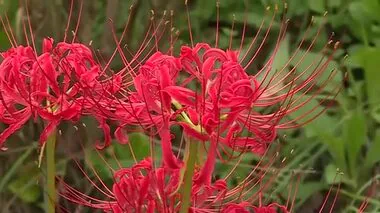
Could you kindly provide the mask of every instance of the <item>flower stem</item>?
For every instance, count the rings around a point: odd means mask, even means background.
[[[184,178],[184,182],[182,190],[182,197],[181,204],[180,213],[188,213],[190,205],[191,199],[191,192],[192,188],[195,165],[197,158],[198,145],[197,141],[189,140],[187,144],[189,147],[187,155],[187,158],[185,162],[186,164]]]
[[[46,142],[46,159],[47,165],[46,163],[47,171],[47,181],[46,179],[47,187],[47,196],[45,200],[47,209],[46,213],[55,213],[56,194],[55,179],[55,155],[56,135],[56,131],[55,131],[51,133]]]

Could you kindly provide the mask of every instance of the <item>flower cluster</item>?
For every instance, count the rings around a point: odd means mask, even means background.
[[[137,163],[130,168],[122,168],[114,173],[114,183],[111,190],[109,189],[102,191],[110,200],[101,200],[89,197],[79,192],[66,184],[65,190],[61,194],[69,200],[94,208],[102,209],[106,212],[113,212],[117,213],[126,212],[178,212],[180,205],[178,205],[179,195],[178,191],[181,184],[181,175],[179,169],[172,170],[165,167],[153,168],[152,158],[147,158]],[[206,212],[214,204],[222,199],[226,192],[226,185],[224,181],[217,181],[209,186],[194,184],[191,194],[191,198],[195,203],[190,212]],[[209,200],[210,196],[216,197],[211,201]]]
[[[109,212],[183,212],[204,213],[208,212],[239,213],[253,212],[258,213],[290,212],[294,204],[281,205],[277,203],[261,204],[262,193],[269,188],[272,178],[263,183],[266,170],[253,171],[232,189],[228,187],[226,178],[214,178],[214,171],[217,160],[226,161],[237,158],[245,153],[265,155],[270,144],[276,139],[278,130],[299,127],[311,121],[325,110],[318,111],[313,104],[314,97],[322,92],[336,72],[332,72],[327,78],[322,79],[337,45],[331,41],[324,47],[332,53],[325,58],[313,60],[306,70],[296,70],[304,55],[293,67],[289,65],[294,56],[279,70],[271,69],[279,47],[285,36],[287,24],[283,22],[275,46],[268,60],[260,63],[261,67],[254,73],[250,71],[251,66],[262,49],[270,28],[265,32],[264,41],[258,44],[257,50],[253,49],[257,36],[253,38],[245,52],[240,48],[223,49],[204,42],[180,46],[180,54],[169,54],[156,50],[146,60],[138,61],[138,66],[132,67],[120,49],[120,42],[116,43],[125,67],[118,72],[106,73],[109,64],[102,68],[94,58],[91,49],[80,43],[54,42],[52,38],[44,39],[41,54],[30,46],[15,46],[1,54],[0,75],[0,121],[9,126],[0,135],[0,147],[4,146],[5,140],[24,125],[30,118],[41,119],[47,124],[40,137],[40,142],[45,142],[62,120],[77,121],[83,114],[95,117],[104,131],[105,143],[96,145],[100,150],[111,143],[111,129],[107,122],[117,124],[113,136],[121,143],[128,144],[128,128],[139,129],[159,141],[162,152],[162,161],[158,168],[154,158],[147,158],[128,168],[120,168],[113,173],[113,184],[110,189],[98,178],[105,190],[90,181],[106,198],[95,198],[82,193],[65,183],[60,194],[72,202]],[[174,136],[172,130],[174,126],[181,129],[185,148],[179,147],[180,153],[173,149]],[[337,94],[341,86],[337,86],[331,93],[317,105]],[[302,109],[306,111],[297,116],[288,116]],[[262,168],[270,168],[276,156]],[[309,52],[314,46],[314,40],[306,47]],[[295,54],[305,45],[303,39]],[[138,55],[144,51],[139,49]]]
[[[184,204],[183,196],[186,185],[191,185],[189,202],[191,203],[188,211],[195,212],[274,212],[289,212],[289,207],[274,203],[266,205],[254,205],[249,202],[259,198],[268,187],[271,181],[260,187],[257,193],[250,194],[246,189],[252,189],[262,182],[266,172],[258,172],[255,179],[253,172],[247,177],[245,182],[232,189],[227,189],[226,179],[213,180],[214,168],[218,157],[223,160],[223,155],[233,152],[242,153],[246,152],[262,155],[266,153],[269,144],[275,140],[278,129],[293,127],[301,119],[297,117],[291,120],[282,121],[286,116],[306,105],[311,99],[301,100],[296,95],[301,91],[300,96],[304,95],[314,87],[316,79],[324,72],[325,63],[319,66],[300,81],[302,73],[289,83],[285,83],[279,91],[273,91],[273,84],[268,85],[256,75],[249,75],[239,58],[240,52],[212,47],[205,43],[199,43],[193,47],[183,46],[178,57],[160,52],[156,52],[141,65],[133,77],[134,88],[121,90],[114,106],[113,116],[108,118],[119,123],[114,136],[123,143],[128,143],[128,138],[124,130],[131,126],[139,126],[147,133],[160,139],[163,161],[161,167],[155,168],[150,158],[137,163],[131,168],[121,168],[114,172],[114,182],[112,189],[102,190],[107,200],[88,197],[67,185],[61,194],[71,201],[102,210],[117,212],[178,212]],[[174,125],[180,126],[183,131],[185,147],[183,158],[176,157],[172,145],[173,136],[170,128]],[[192,170],[190,184],[185,184],[189,169]],[[267,73],[271,71],[269,62],[262,70]],[[274,108],[272,112],[263,112],[261,108]],[[249,197],[239,202],[236,197]],[[270,81],[274,82],[277,78],[275,74]]]
[[[208,143],[208,155],[198,180],[203,183],[210,183],[215,159],[228,149],[240,152],[252,152],[258,154],[264,154],[268,146],[275,138],[278,129],[293,127],[299,118],[282,122],[284,117],[306,105],[311,99],[300,101],[300,97],[294,97],[299,91],[306,90],[301,96],[315,86],[316,79],[324,72],[325,63],[319,66],[301,81],[295,82],[302,76],[296,76],[295,80],[282,86],[281,91],[273,91],[273,85],[269,86],[259,80],[258,75],[249,75],[239,58],[241,54],[237,51],[214,48],[205,43],[199,43],[193,47],[183,46],[178,57],[157,52],[150,57],[139,69],[134,79],[135,91],[127,91],[124,100],[119,100],[115,113],[115,120],[120,121],[120,126],[116,131],[118,140],[125,140],[122,134],[121,128],[127,125],[141,125],[145,130],[154,128],[155,132],[160,136],[164,162],[165,166],[175,170],[181,166],[179,160],[174,157],[171,144],[170,127],[175,124],[182,127],[186,139],[203,144]],[[276,108],[273,112],[265,113],[261,112],[261,108]],[[267,64],[263,72],[270,72],[270,63]],[[277,80],[275,75],[270,81]]]

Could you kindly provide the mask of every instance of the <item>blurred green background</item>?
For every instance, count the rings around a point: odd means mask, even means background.
[[[310,64],[316,57],[323,57],[324,53],[319,51],[334,33],[333,41],[340,41],[340,48],[336,53],[328,69],[339,69],[338,77],[333,80],[343,88],[331,107],[315,121],[298,130],[280,131],[281,156],[287,158],[287,163],[281,169],[270,191],[273,200],[286,199],[287,187],[295,171],[303,171],[296,198],[296,212],[313,212],[320,207],[328,189],[341,183],[341,188],[335,212],[357,212],[357,207],[368,197],[369,206],[366,212],[380,212],[379,190],[368,196],[373,180],[380,179],[380,129],[378,129],[380,122],[380,0],[288,0],[286,17],[290,20],[286,36],[279,49],[273,69],[279,69],[289,59],[307,30],[306,43],[310,43],[320,27],[321,31],[316,41],[315,48],[306,55],[302,64]],[[150,10],[154,11],[155,20],[159,21],[163,16],[164,10],[168,11],[166,18],[170,19],[170,11],[174,10],[173,33],[177,37],[175,53],[181,44],[189,44],[189,33],[184,2],[176,0],[135,0],[131,11],[132,1],[110,0],[84,0],[78,38],[82,42],[87,44],[92,42],[92,46],[104,58],[109,58],[116,45],[109,26],[113,26],[118,37],[130,16],[130,23],[124,44],[131,50],[137,50],[147,30],[152,14]],[[23,130],[12,136],[6,144],[10,149],[6,152],[0,152],[0,212],[42,212],[44,190],[43,186],[44,168],[38,168],[36,163],[38,155],[37,146],[38,135],[42,128],[43,123],[30,121]],[[63,123],[60,128],[63,133],[60,137],[58,152],[59,156],[57,165],[59,176],[88,194],[96,194],[96,190],[86,180],[73,159],[81,163],[89,159],[106,182],[112,180],[109,169],[93,148],[93,141],[103,135],[91,118],[83,118],[81,122],[86,123],[86,127],[81,124]],[[238,49],[241,39],[241,32],[245,19],[247,24],[246,31],[252,35],[257,31],[262,21],[265,20],[263,30],[268,29],[271,12],[266,12],[267,6],[282,5],[281,1],[271,0],[220,0],[220,47],[227,48],[232,37],[232,45]],[[70,5],[68,0],[29,0],[28,6],[36,43],[41,45],[41,38],[49,36],[58,41],[63,37]],[[215,32],[217,16],[215,1],[190,0],[188,3],[191,20],[192,32],[196,41],[215,42]],[[22,21],[27,18],[24,5],[12,0],[0,0],[0,14],[9,18],[16,38],[22,43],[23,39]],[[113,157],[113,152],[117,155],[120,162],[127,166],[133,163],[130,150],[116,144],[102,153],[110,166],[118,164]],[[149,154],[148,138],[137,133],[130,135],[132,146],[137,158],[141,159]],[[267,43],[263,48],[260,60],[268,58],[275,44],[283,10],[280,6],[279,18],[275,19]],[[239,166],[236,176],[243,176],[251,170],[255,157],[246,157]],[[70,212],[92,212],[85,208],[78,207],[60,199],[60,206]],[[10,45],[5,33],[0,30],[0,50],[6,50]],[[77,22],[79,9],[79,0],[74,3],[72,26]],[[158,43],[164,49],[169,46],[170,36],[166,36]],[[229,169],[224,165],[218,165],[217,169],[221,175]],[[122,64],[116,58],[112,66],[117,70]],[[235,29],[231,36],[231,27],[233,23]],[[345,72],[349,75],[347,79],[342,78]],[[312,16],[315,23],[309,26]],[[329,14],[324,17],[326,10]],[[6,127],[0,124],[1,129]]]

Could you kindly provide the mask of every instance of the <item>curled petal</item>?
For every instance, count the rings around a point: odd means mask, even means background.
[[[50,135],[55,131],[57,126],[58,126],[59,122],[58,120],[52,120],[54,121],[50,121],[43,131],[40,136],[40,144],[43,145],[47,140]]]
[[[15,132],[19,130],[29,119],[31,115],[29,110],[28,110],[24,112],[22,117],[23,117],[22,119],[16,122],[9,125],[7,129],[4,130],[0,135],[0,147],[3,147],[3,145],[7,138]]]
[[[201,184],[210,185],[213,171],[215,166],[216,156],[217,142],[214,137],[212,137],[211,142],[211,144],[208,150],[208,152],[207,159],[198,176],[195,182],[200,185]]]
[[[197,111],[192,108],[187,108],[186,111],[188,114],[190,119],[194,125],[198,125],[199,123],[199,115]]]
[[[119,143],[124,144],[128,144],[129,142],[128,136],[123,132],[123,127],[117,127],[117,128],[114,133],[115,137],[119,142]]]
[[[178,122],[178,124],[182,126],[184,131],[188,136],[192,137],[201,141],[206,141],[210,138],[209,137],[207,134],[199,132],[189,125],[188,123],[184,122]]]
[[[52,48],[53,48],[53,44],[54,40],[51,38],[45,38],[43,41],[43,53],[50,52],[51,52]]]
[[[96,148],[100,150],[101,150],[109,146],[111,142],[110,128],[109,126],[104,119],[100,118],[97,118],[97,119],[99,123],[99,127],[101,127],[103,131],[104,135],[104,142],[102,145],[99,140],[96,143]]]
[[[225,51],[222,50],[217,48],[212,48],[208,50],[207,50],[204,55],[203,57],[205,61],[206,60],[211,57],[214,57],[222,62],[226,61],[227,59],[227,57]]]
[[[206,80],[210,80],[209,79],[211,76],[212,70],[214,69],[212,69],[216,61],[217,60],[213,57],[209,57],[211,58],[207,58],[204,62],[202,68],[202,72],[204,76],[205,81]]]
[[[177,101],[182,105],[193,106],[195,103],[195,92],[192,91],[192,90],[178,86],[169,86],[164,89],[171,97]]]
[[[164,124],[164,126],[162,129],[159,133],[159,134],[161,138],[161,144],[163,156],[164,165],[171,169],[178,169],[180,168],[180,164],[179,160],[175,157],[173,152],[172,149],[171,138],[169,126],[168,124]]]
[[[91,68],[91,70],[80,75],[80,80],[81,84],[85,87],[89,87],[91,88],[95,86],[96,82],[96,78],[98,77],[99,73],[99,67],[97,66],[95,66]]]
[[[61,112],[59,114],[62,119],[67,120],[77,120],[80,118],[78,118],[81,111],[81,106],[78,104],[74,103]]]

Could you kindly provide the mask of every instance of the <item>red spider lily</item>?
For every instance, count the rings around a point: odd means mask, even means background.
[[[6,139],[13,133],[22,127],[32,115],[36,119],[40,116],[47,124],[39,138],[42,144],[62,120],[77,121],[81,115],[93,115],[99,122],[105,134],[105,141],[103,145],[98,144],[97,148],[103,148],[111,143],[110,127],[106,123],[105,117],[110,116],[109,111],[114,109],[110,107],[113,101],[113,96],[121,87],[124,73],[118,73],[108,77],[105,73],[113,58],[109,60],[103,69],[95,58],[91,49],[85,45],[75,41],[80,21],[79,17],[73,34],[72,41],[68,42],[67,35],[70,25],[74,1],[71,2],[70,12],[63,41],[55,44],[52,38],[45,38],[42,43],[42,53],[38,53],[35,46],[35,42],[28,11],[26,9],[28,26],[22,21],[26,44],[26,46],[19,45],[14,36],[7,17],[6,22],[0,17],[1,22],[12,47],[1,54],[2,60],[0,66],[0,120],[9,126],[0,135],[0,147],[2,147]],[[83,3],[81,0],[81,10]]]
[[[252,209],[254,213],[276,213],[278,212],[277,209],[280,209],[280,212],[284,213],[288,213],[288,212],[285,206],[280,205],[276,203],[268,204],[270,205],[258,207],[252,206],[248,203],[241,202],[243,203],[235,204],[229,204],[225,206],[221,212],[224,213],[246,213],[253,212],[248,210],[248,209]]]
[[[216,47],[212,47],[208,44],[204,43],[193,44],[192,35],[190,35],[192,46],[182,46],[180,56],[175,57],[157,53],[143,64],[134,78],[136,92],[129,92],[128,97],[119,103],[116,114],[116,119],[123,120],[121,127],[129,124],[142,126],[144,128],[155,128],[161,139],[164,158],[164,163],[174,169],[179,167],[171,149],[171,139],[169,131],[172,124],[181,125],[187,137],[191,137],[203,142],[209,141],[207,158],[198,181],[205,183],[210,181],[216,157],[224,155],[233,156],[225,147],[242,152],[249,151],[263,155],[268,145],[276,138],[278,129],[297,128],[313,120],[327,109],[317,107],[336,95],[340,89],[340,84],[324,99],[318,103],[313,102],[316,96],[322,93],[327,85],[337,72],[333,71],[327,78],[322,78],[338,44],[331,41],[324,47],[323,52],[331,48],[331,53],[325,58],[316,59],[309,64],[305,70],[297,70],[308,51],[312,50],[319,33],[312,40],[306,48],[306,53],[296,62],[294,68],[289,66],[306,42],[304,37],[295,52],[283,66],[277,71],[271,68],[280,45],[286,34],[287,24],[285,16],[277,36],[277,41],[269,57],[256,74],[251,74],[250,70],[252,63],[256,62],[257,56],[263,52],[263,47],[269,35],[276,11],[275,12],[272,21],[263,36],[263,41],[259,42],[258,38],[262,32],[262,24],[257,33],[248,44],[248,48],[245,53],[242,48],[246,38],[244,25],[240,47],[234,49],[231,45],[226,51],[218,47],[218,27],[216,34]],[[301,115],[291,118],[287,116],[302,109],[310,109]],[[255,45],[259,46],[254,50]],[[118,129],[117,133],[122,132]]]
[[[105,212],[169,212],[178,212],[181,204],[179,199],[181,195],[179,189],[181,183],[180,172],[179,168],[175,170],[163,167],[155,168],[152,165],[152,160],[148,158],[137,163],[130,168],[121,168],[114,172],[114,181],[112,189],[108,189],[101,180],[102,184],[106,189],[102,190],[98,185],[93,185],[109,199],[105,200],[90,197],[65,184],[62,196],[71,201],[79,204],[102,210]],[[192,189],[192,200],[193,205],[190,211],[196,213],[207,212],[210,207],[222,199],[226,191],[226,181],[220,180],[211,185],[199,185],[195,184]],[[214,198],[210,202],[210,197]],[[94,180],[90,182],[94,184]]]
[[[32,113],[29,102],[30,96],[29,89],[33,84],[36,88],[39,79],[30,79],[31,70],[34,63],[34,52],[32,48],[24,47],[21,46],[17,48],[13,48],[6,52],[2,53],[3,61],[0,66],[0,76],[1,80],[0,84],[1,88],[0,95],[1,100],[0,109],[0,117],[2,122],[10,126],[0,134],[0,146],[2,146],[6,138],[18,129],[28,120]],[[30,81],[31,86],[25,85],[25,81]]]
[[[119,167],[115,170],[108,166],[113,173],[113,182],[112,187],[107,187],[99,175],[94,169],[89,161],[90,167],[94,172],[96,179],[91,179],[84,170],[80,168],[85,176],[95,189],[101,193],[99,198],[88,195],[81,192],[62,181],[62,186],[61,195],[65,198],[77,204],[86,206],[106,212],[178,212],[181,206],[181,185],[182,187],[181,169],[173,169],[163,166],[154,168],[154,159],[147,158],[139,162],[128,168]],[[252,166],[250,173],[241,181],[235,186],[229,188],[226,184],[229,178],[232,178],[237,165],[230,171],[226,177],[217,180],[210,184],[198,183],[197,179],[200,174],[197,168],[193,180],[193,184],[191,192],[191,205],[188,212],[197,213],[211,213],[215,212],[230,213],[246,213],[250,212],[261,213],[273,213],[277,212],[286,213],[293,213],[302,173],[293,174],[289,182],[289,190],[286,201],[281,197],[280,201],[271,201],[265,194],[270,194],[271,199],[276,195],[271,192],[276,190],[273,183],[278,177],[285,165],[285,159],[282,159],[280,165],[273,164],[279,159],[277,154],[267,160],[261,159],[257,164]],[[336,186],[332,186],[327,193],[324,201],[320,204],[319,212],[333,212],[340,192],[340,183]],[[361,213],[368,207],[368,199],[376,190],[376,184],[373,184],[368,194],[368,198],[364,200],[358,209]],[[332,201],[331,205],[327,205],[328,200]]]
[[[136,92],[132,93],[127,103],[119,106],[120,111],[118,115],[125,115],[126,124],[138,124],[148,127],[156,127],[162,139],[165,163],[177,169],[173,155],[170,150],[169,119],[173,120],[170,124],[178,124],[182,126],[186,134],[201,141],[211,141],[208,157],[199,180],[203,182],[210,182],[213,167],[217,153],[217,144],[223,144],[231,148],[243,151],[250,150],[259,154],[263,154],[268,143],[274,140],[278,129],[291,128],[300,125],[292,123],[299,121],[299,118],[281,123],[284,117],[306,105],[311,99],[301,102],[299,97],[293,98],[298,92],[302,98],[316,85],[317,79],[324,71],[329,59],[308,76],[305,80],[298,84],[294,83],[300,76],[295,77],[295,80],[283,86],[284,92],[280,91],[273,92],[272,87],[264,86],[264,82],[260,82],[257,75],[249,76],[238,59],[239,52],[230,50],[224,51],[218,48],[211,48],[208,44],[200,43],[193,48],[187,47],[182,47],[180,58],[181,64],[174,57],[157,53],[143,65],[135,80]],[[277,111],[262,115],[257,109],[274,107],[280,105]],[[268,62],[263,70],[269,75],[271,62]],[[188,76],[182,83],[179,79],[183,71]],[[250,134],[243,135],[244,130],[248,130]],[[152,61],[158,61],[153,68]],[[161,63],[169,59],[173,62]],[[271,82],[277,78],[273,77]],[[174,106],[174,110],[169,106]]]
[[[79,119],[80,115],[88,113],[95,107],[107,104],[102,91],[106,88],[110,88],[111,82],[99,82],[99,75],[101,70],[99,66],[93,58],[91,50],[83,44],[61,42],[54,46],[52,39],[45,39],[43,43],[43,51],[40,56],[30,47],[19,46],[2,53],[3,60],[0,66],[1,80],[0,84],[1,90],[1,118],[3,122],[9,124],[9,127],[0,134],[0,143],[2,146],[6,138],[16,131],[33,115],[35,119],[39,116],[44,119],[48,123],[40,137],[40,142],[45,142],[48,136],[57,126],[61,120],[70,120],[75,121]],[[117,77],[115,81],[113,78],[112,86],[117,84]]]
[[[116,106],[116,118],[122,125],[116,130],[115,135],[119,140],[123,140],[120,133],[122,127],[128,124],[138,124],[147,127],[156,126],[159,134],[162,140],[162,146],[165,162],[172,168],[178,168],[179,166],[177,161],[172,153],[171,140],[169,129],[169,124],[172,111],[171,108],[171,97],[166,93],[164,93],[164,89],[169,86],[173,85],[180,69],[180,61],[172,56],[165,55],[160,52],[156,52],[140,67],[138,75],[134,79],[136,90],[136,92],[130,92],[127,101]]]
[[[295,128],[309,122],[325,110],[316,113],[315,108],[296,118],[285,121],[284,117],[308,105],[315,96],[320,94],[329,81],[337,72],[333,72],[319,87],[317,83],[331,59],[331,55],[327,60],[315,61],[310,66],[310,70],[304,70],[296,75],[295,68],[288,68],[289,62],[278,72],[273,75],[271,67],[280,43],[284,37],[286,25],[284,24],[278,37],[278,41],[271,56],[257,74],[251,75],[247,71],[262,48],[262,43],[255,54],[245,63],[248,53],[242,53],[241,48],[236,50],[225,50],[202,43],[196,45],[182,47],[181,55],[177,57],[157,52],[138,68],[138,72],[132,74],[135,85],[135,91],[129,91],[129,88],[121,88],[124,96],[118,100],[115,94],[113,104],[115,112],[111,119],[121,122],[115,133],[115,137],[126,144],[128,140],[121,129],[127,125],[139,125],[143,128],[154,128],[161,139],[164,164],[158,168],[154,167],[151,159],[147,159],[129,168],[122,168],[114,172],[114,180],[112,189],[107,188],[103,182],[99,179],[105,190],[91,182],[106,198],[99,199],[88,196],[67,185],[64,186],[63,196],[76,203],[109,212],[177,212],[181,205],[179,188],[182,184],[181,174],[184,164],[173,155],[171,143],[170,127],[174,124],[181,125],[187,137],[195,138],[201,142],[209,141],[207,161],[195,171],[191,193],[191,212],[247,212],[270,213],[280,211],[291,212],[294,202],[287,202],[286,206],[277,203],[261,204],[261,193],[269,188],[272,177],[269,182],[260,186],[266,171],[262,170],[256,173],[255,169],[234,188],[227,190],[225,179],[211,182],[217,155],[221,156],[220,149],[226,153],[225,147],[240,151],[250,151],[264,155],[267,149],[267,145],[275,139],[278,129]],[[253,187],[260,185],[258,192],[252,192]],[[107,132],[110,131],[103,118],[103,123]],[[126,62],[126,70],[130,70],[130,63]],[[307,49],[309,51],[313,46],[315,39]],[[260,205],[254,205],[256,200],[260,200]],[[266,113],[263,108],[272,109]],[[285,72],[285,77],[279,74]],[[257,41],[254,37],[252,44]]]

